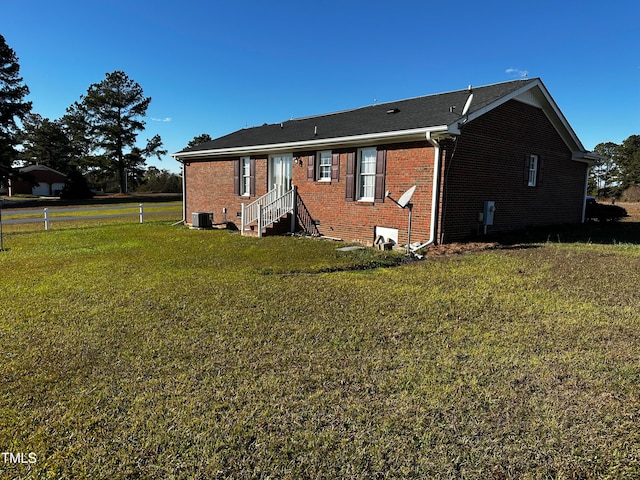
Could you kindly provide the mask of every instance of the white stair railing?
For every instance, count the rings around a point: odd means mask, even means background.
[[[271,225],[281,218],[292,212],[295,217],[296,195],[296,188],[295,186],[281,195],[278,195],[278,189],[274,189],[257,199],[248,205],[241,204],[241,233],[242,235],[250,224],[257,221],[257,233],[260,238],[262,235],[262,230]]]
[[[258,214],[259,206],[263,206],[272,203],[277,197],[277,190],[273,189],[255,200],[251,203],[247,205],[242,204],[243,218],[243,230],[250,224],[258,220]]]

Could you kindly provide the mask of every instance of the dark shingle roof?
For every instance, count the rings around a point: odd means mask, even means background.
[[[456,91],[379,104],[345,111],[291,120],[280,123],[246,128],[184,150],[180,153],[251,146],[269,145],[327,139],[432,127],[451,124],[458,120],[469,94],[468,88]],[[473,88],[473,100],[468,114],[472,114],[531,82],[538,79],[526,79]],[[453,114],[449,108],[454,106],[456,107]]]

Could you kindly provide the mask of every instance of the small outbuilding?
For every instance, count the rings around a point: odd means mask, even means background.
[[[8,182],[8,193],[10,197],[17,194],[23,194],[39,196],[59,196],[65,184],[67,176],[60,172],[44,165],[31,165],[19,169],[19,172],[24,175],[24,178],[10,178]]]

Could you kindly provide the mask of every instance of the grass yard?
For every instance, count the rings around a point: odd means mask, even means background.
[[[438,258],[397,266],[403,257],[371,250],[336,252],[339,244],[317,240],[275,237],[255,239],[224,231],[195,231],[156,222],[21,233],[10,235],[0,256],[0,449],[1,478],[166,478],[529,478],[533,479],[634,478],[640,477],[640,300],[637,284],[640,267],[640,246],[632,244],[539,243]]]

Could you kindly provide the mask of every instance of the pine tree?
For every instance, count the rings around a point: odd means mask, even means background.
[[[61,120],[51,120],[42,117],[38,114],[29,114],[23,122],[23,133],[19,136],[22,140],[22,150],[19,156],[20,160],[28,164],[42,164],[64,173],[68,173],[76,169],[78,154]]]
[[[132,155],[138,132],[144,130],[145,123],[143,119],[151,99],[144,96],[141,86],[129,78],[122,70],[106,74],[106,79],[99,83],[92,84],[85,95],[68,109],[67,117],[82,119],[85,123],[86,134],[93,139],[93,146],[99,151],[98,156],[101,160],[100,167],[108,172],[117,172],[121,193],[127,193],[127,171],[130,163],[134,160],[138,164],[139,156]]]
[[[604,142],[595,146],[594,151],[603,158],[593,163],[589,173],[589,192],[595,196],[602,197],[610,197],[614,192],[614,188],[619,178],[619,168],[618,163],[619,149],[619,145],[612,142]]]
[[[19,142],[17,137],[20,130],[20,123],[31,110],[31,102],[25,102],[24,98],[29,94],[29,90],[19,75],[20,68],[16,54],[7,44],[4,37],[0,34],[0,179],[8,176],[12,169],[12,165],[17,155],[15,147]]]
[[[631,186],[640,185],[640,135],[632,135],[623,141],[618,150],[619,154],[618,162],[621,170],[622,188],[625,189]]]
[[[186,148],[190,148],[212,140],[212,138],[209,134],[205,133],[199,135],[194,137],[193,139],[189,141]]]

